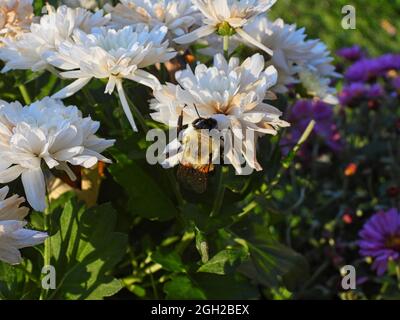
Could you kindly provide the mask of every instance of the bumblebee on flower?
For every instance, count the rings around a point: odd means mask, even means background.
[[[280,119],[282,113],[274,107],[264,102],[264,98],[274,98],[275,96],[268,90],[276,83],[277,77],[276,69],[272,66],[265,68],[264,58],[260,54],[256,54],[246,60],[241,64],[238,58],[232,58],[228,61],[219,53],[215,57],[213,66],[209,68],[201,64],[196,67],[194,73],[189,66],[186,70],[177,72],[176,77],[178,85],[167,84],[154,92],[155,99],[151,100],[151,108],[155,111],[151,115],[153,119],[175,128],[181,120],[186,129],[182,130],[180,137],[169,144],[165,151],[169,156],[162,165],[166,167],[173,167],[182,161],[188,141],[187,137],[193,136],[193,132],[199,129],[215,129],[223,133],[224,148],[223,149],[224,155],[234,167],[238,174],[243,174],[241,156],[245,158],[247,164],[253,169],[258,170],[262,169],[255,156],[256,141],[259,136],[266,134],[276,134],[279,128],[290,126],[287,122]],[[205,151],[201,154],[209,155],[207,144],[204,143],[199,149]],[[207,119],[209,125],[205,127],[199,127],[200,123],[204,124]],[[198,154],[194,153],[191,158],[196,158]],[[201,141],[207,141],[203,135]],[[221,143],[211,143],[211,145],[219,145]]]

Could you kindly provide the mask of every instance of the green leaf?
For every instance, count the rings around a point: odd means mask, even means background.
[[[239,265],[248,257],[248,253],[242,248],[238,249],[239,248],[231,248],[229,249],[223,250],[219,252],[206,263],[201,266],[198,270],[198,272],[212,273],[221,275],[225,275],[234,272]]]
[[[196,248],[199,253],[201,257],[202,262],[204,263],[208,262],[209,258],[209,252],[208,254],[209,249],[207,240],[205,234],[196,227],[195,226],[196,244]]]
[[[167,299],[193,299],[197,300],[212,299],[255,299],[259,297],[258,289],[250,283],[247,279],[238,274],[224,276],[212,274],[199,273],[191,277],[184,275],[179,275],[173,276],[171,280],[165,284],[164,289]]]
[[[243,273],[247,275],[251,278],[264,285],[270,287],[278,286],[280,282],[282,282],[284,276],[290,274],[295,268],[299,268],[299,270],[304,270],[304,266],[308,264],[304,264],[304,258],[291,249],[277,242],[267,242],[260,242],[252,244],[248,242],[250,255],[252,264],[246,266],[242,269]],[[303,282],[306,278],[302,278]]]
[[[192,279],[204,293],[207,298],[212,300],[216,299],[233,300],[242,300],[255,299],[259,298],[259,292],[258,288],[254,285],[246,278],[238,273],[234,274],[226,275],[209,274],[203,273],[198,273],[192,277]]]
[[[303,257],[290,248],[283,245],[274,239],[265,237],[252,240],[253,241],[246,241],[246,245],[248,246],[250,255],[250,261],[244,263],[240,268],[242,273],[261,284],[268,287],[276,287],[282,282],[284,282],[284,277],[287,276],[287,280],[291,282],[291,286],[295,286],[293,276],[301,274],[297,280],[304,281],[308,278],[308,264],[304,257]],[[266,230],[265,232],[266,236],[268,233]]]
[[[69,199],[65,204],[58,223],[52,222],[52,229],[59,230],[45,243],[51,247],[51,264],[56,268],[57,288],[53,291],[49,291],[48,297],[54,299],[100,299],[113,295],[123,287],[121,281],[116,279],[109,273],[125,254],[127,242],[127,236],[113,231],[116,223],[116,215],[110,204],[105,204],[94,208],[88,209],[80,205],[73,199]]]
[[[28,275],[32,273],[32,265],[29,260],[25,260],[21,265],[17,266],[13,266],[6,263],[0,261],[0,299],[12,299],[14,300],[28,298],[34,298],[30,295],[35,291],[38,292],[38,287],[35,283],[29,282]]]
[[[177,252],[173,251],[167,252],[163,252],[160,249],[153,253],[151,257],[153,261],[160,264],[165,269],[172,272],[186,272],[185,266],[182,262],[180,257]]]
[[[115,154],[114,157],[116,158],[117,162],[110,167],[110,171],[117,183],[121,185],[126,191],[129,198],[128,203],[129,210],[147,219],[164,221],[173,218],[178,214],[176,206],[160,187],[158,183],[150,176],[134,161],[130,159],[125,155],[121,154]]]
[[[164,287],[164,291],[166,294],[166,298],[169,299],[181,300],[190,299],[203,300],[207,298],[200,288],[198,288],[187,276],[179,275],[172,278],[171,281],[167,282]]]
[[[284,282],[286,276],[291,287],[296,286],[296,281],[305,281],[308,276],[308,264],[305,258],[290,248],[282,244],[273,237],[265,224],[256,217],[250,217],[243,221],[244,230],[235,235],[244,241],[244,246],[248,248],[250,255],[250,260],[242,264],[239,269],[244,274],[258,283],[268,287],[275,287]]]

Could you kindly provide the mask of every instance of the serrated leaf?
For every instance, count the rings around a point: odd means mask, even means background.
[[[198,272],[212,273],[221,275],[225,275],[234,272],[239,265],[248,257],[248,255],[243,248],[237,249],[239,248],[233,248],[229,249],[226,249],[219,252],[214,256],[206,263],[201,266],[198,270]]]
[[[51,250],[51,264],[55,267],[57,283],[54,291],[49,290],[48,297],[54,299],[102,299],[118,292],[122,287],[121,281],[108,274],[121,259],[126,250],[127,236],[113,231],[116,223],[116,215],[110,204],[106,204],[89,209],[77,203],[76,199],[69,199],[65,204],[58,223],[52,222],[52,228],[59,231],[48,239]]]

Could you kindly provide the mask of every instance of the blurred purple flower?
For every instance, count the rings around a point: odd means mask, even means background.
[[[400,54],[386,54],[379,57],[370,59],[362,59],[358,61],[348,68],[345,74],[346,79],[351,82],[367,82],[372,80],[379,76],[384,75],[387,71],[392,70],[400,70]]]
[[[355,82],[357,83],[352,83],[349,85],[343,88],[343,89],[339,94],[339,100],[341,105],[344,106],[349,105],[349,106],[353,105],[359,101],[365,96],[366,92],[366,87],[364,83],[363,83]]]
[[[361,239],[358,243],[360,248],[360,254],[363,256],[374,257],[372,268],[377,271],[378,276],[383,275],[387,270],[389,259],[398,260],[400,257],[400,213],[395,209],[391,209],[386,212],[379,212],[375,214],[364,224],[363,228],[360,232],[359,235]]]
[[[327,148],[336,153],[342,150],[343,146],[343,142],[334,120],[334,115],[331,106],[319,100],[314,101],[310,100],[298,100],[293,106],[288,117],[288,118],[292,126],[288,129],[288,133],[281,141],[282,152],[286,154],[290,151],[300,138],[310,121],[314,119],[316,123],[314,130],[311,136],[300,150],[299,155],[304,158],[308,157],[312,148],[313,138],[319,138]]]
[[[392,80],[392,85],[395,90],[400,93],[400,77],[397,77]]]
[[[367,95],[367,97],[371,99],[376,99],[382,97],[384,94],[384,90],[380,84],[377,83],[372,85],[368,88]]]
[[[400,68],[400,54],[386,54],[376,58],[379,63],[381,66],[382,71],[395,70],[399,70]]]
[[[370,85],[358,82],[356,82],[344,87],[342,91],[339,94],[339,100],[342,106],[355,106],[361,101],[365,99],[371,99],[376,100],[384,95],[384,90],[380,84],[376,84]]]
[[[366,82],[377,77],[381,70],[380,66],[375,59],[362,59],[357,62],[348,68],[345,74],[345,78],[350,82]]]
[[[355,62],[365,57],[365,54],[361,47],[357,45],[352,46],[354,47],[349,47],[343,48],[337,51],[337,55],[347,60]]]

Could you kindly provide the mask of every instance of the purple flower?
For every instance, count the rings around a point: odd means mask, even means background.
[[[351,82],[367,82],[372,80],[379,76],[384,75],[387,71],[392,70],[400,70],[400,55],[390,54],[386,54],[379,57],[370,59],[362,59],[358,61],[348,68],[345,74],[346,79]]]
[[[343,48],[337,51],[337,55],[347,60],[352,61],[357,61],[365,57],[365,55],[363,51],[360,46],[356,45],[354,45],[356,46]]]
[[[339,100],[341,104],[341,105],[345,106],[346,105],[353,105],[357,103],[365,96],[366,92],[366,85],[363,83],[355,82],[343,88],[343,89],[339,94]]]
[[[342,88],[344,89],[339,94],[339,100],[342,106],[354,106],[366,99],[376,100],[384,95],[384,90],[380,84],[376,84],[370,85],[362,83],[356,82]]]
[[[363,228],[360,232],[359,235],[361,239],[358,243],[360,250],[360,254],[363,256],[374,257],[372,268],[377,271],[378,276],[383,275],[387,269],[389,260],[391,259],[397,261],[400,257],[400,213],[395,209],[391,209],[386,212],[379,212],[375,214],[364,224]]]
[[[400,54],[386,54],[376,58],[377,62],[381,65],[381,69],[382,71],[395,70],[399,70],[400,68]]]
[[[384,90],[380,84],[377,83],[372,85],[368,88],[367,94],[368,98],[372,99],[376,99],[382,97],[384,94]]]
[[[343,146],[343,142],[334,120],[334,115],[331,106],[319,100],[314,101],[310,100],[298,100],[293,106],[288,117],[292,127],[288,130],[288,134],[281,140],[282,153],[287,154],[300,138],[310,121],[314,119],[316,123],[314,130],[310,138],[303,146],[299,153],[301,157],[305,158],[309,157],[313,147],[312,143],[317,139],[321,141],[323,146],[334,152],[338,152],[342,150]]]
[[[357,62],[348,68],[345,74],[346,79],[351,82],[367,82],[375,78],[379,75],[381,71],[381,67],[376,59],[362,59]]]
[[[395,90],[400,93],[400,77],[397,77],[392,80],[392,85]]]

